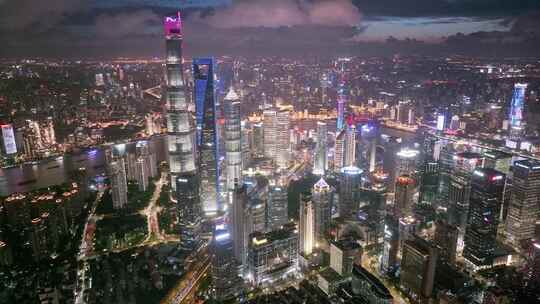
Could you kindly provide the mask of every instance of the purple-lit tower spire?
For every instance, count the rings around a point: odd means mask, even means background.
[[[166,42],[166,84],[164,92],[166,103],[167,131],[167,145],[171,192],[171,200],[176,204],[181,240],[181,248],[188,250],[193,250],[199,246],[200,240],[201,207],[200,200],[200,183],[195,164],[196,148],[195,139],[195,125],[193,117],[188,108],[189,104],[186,93],[183,71],[182,42],[182,25],[180,13],[176,15],[165,17],[164,26]]]

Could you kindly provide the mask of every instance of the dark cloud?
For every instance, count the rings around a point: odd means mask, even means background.
[[[287,26],[320,25],[337,26],[352,26],[356,25],[360,22],[361,16],[357,7],[349,0],[320,1],[310,2],[306,1],[284,0],[253,0],[245,1],[237,1],[233,6],[216,12],[212,15],[201,18],[199,21],[217,28],[265,27],[272,28]]]
[[[56,26],[66,19],[69,15],[87,7],[87,0],[48,0],[44,1],[26,0],[4,0],[0,2],[0,31],[15,31],[30,30],[36,32],[41,32],[46,31]]]

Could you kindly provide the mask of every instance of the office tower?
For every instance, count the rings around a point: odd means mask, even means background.
[[[285,277],[294,275],[298,270],[298,235],[295,224],[287,224],[282,229],[265,233],[257,232],[253,233],[249,236],[248,255],[248,278],[254,285],[259,286],[263,284],[270,284]]]
[[[234,298],[240,293],[240,287],[242,283],[240,278],[237,274],[233,248],[233,241],[231,238],[230,233],[226,230],[216,230],[213,237],[211,249],[212,257],[211,269],[213,289],[213,295],[217,301],[223,301]]]
[[[353,125],[349,125],[346,130],[345,142],[344,155],[344,166],[356,166],[356,127]]]
[[[401,263],[400,287],[414,300],[418,301],[422,299],[430,298],[432,296],[434,281],[436,266],[438,258],[438,249],[430,243],[418,237],[413,240],[407,240],[404,245],[403,252],[403,257]]]
[[[247,233],[249,234],[253,232],[266,232],[266,199],[256,198],[251,197],[248,201],[248,205],[247,224]]]
[[[397,218],[410,216],[413,215],[413,207],[415,203],[415,192],[416,184],[415,180],[407,175],[402,175],[397,178],[395,188],[394,214]]]
[[[231,232],[233,243],[233,251],[236,261],[242,268],[247,266],[247,244],[246,221],[248,197],[247,194],[247,188],[244,184],[243,186],[236,186],[232,193]]]
[[[227,186],[227,190],[233,190],[236,183],[242,184],[242,172],[241,137],[241,115],[240,108],[241,104],[238,96],[232,87],[231,87],[224,100],[225,128],[225,154],[226,164]]]
[[[506,226],[506,231],[510,241],[517,247],[521,242],[535,237],[535,224],[538,217],[538,203],[540,200],[540,161],[526,160],[522,160],[514,162],[513,172],[512,191],[508,210]]]
[[[471,188],[471,176],[475,169],[483,167],[483,158],[479,153],[463,152],[462,153],[458,153],[453,157],[454,163],[453,169],[449,178],[448,193],[448,217],[449,223],[458,227],[459,234],[458,241],[458,254],[461,254],[463,249],[463,242],[466,228],[469,209],[469,204]]]
[[[176,176],[176,194],[179,204],[177,204],[178,222],[180,233],[180,247],[185,250],[189,251],[197,249],[200,244],[201,213],[200,195],[199,191],[200,181],[198,175],[194,172],[190,173],[183,173]]]
[[[361,159],[363,160],[363,164],[361,167],[365,166],[369,172],[374,172],[376,169],[376,155],[377,139],[379,135],[379,128],[377,125],[369,124],[363,124],[360,130],[361,138],[361,146],[362,144],[361,153]]]
[[[263,111],[263,137],[264,153],[264,157],[274,160],[277,158],[277,142],[278,138],[277,129],[277,110],[274,108],[270,108]]]
[[[198,159],[201,188],[201,203],[205,213],[210,213],[217,212],[219,208],[218,181],[219,176],[218,163],[219,156],[218,145],[218,138],[216,130],[216,114],[215,77],[215,62],[213,58],[193,58],[193,65],[194,93],[194,99],[196,107],[197,145]]]
[[[317,141],[315,149],[314,158],[314,163],[313,174],[318,175],[324,175],[327,169],[327,127],[326,123],[322,122],[317,122],[317,138],[316,136]]]
[[[252,125],[253,127],[253,137],[254,141],[253,150],[255,157],[262,157],[264,154],[264,132],[263,123],[256,123]]]
[[[484,268],[489,267],[493,264],[493,257],[496,245],[497,230],[505,183],[505,175],[500,172],[493,169],[485,168],[479,168],[474,171],[472,175],[471,189],[468,220],[464,242],[463,256],[467,265],[471,267],[474,271]]]
[[[403,248],[405,241],[413,239],[416,232],[416,227],[418,224],[414,217],[409,216],[399,218],[398,223],[398,257],[401,257],[403,252]]]
[[[311,193],[305,192],[300,195],[299,230],[299,250],[302,255],[307,256],[311,255],[314,246],[315,232],[314,230],[315,226],[315,222],[314,208]]]
[[[312,199],[314,207],[315,213],[315,236],[316,244],[325,239],[325,234],[328,229],[330,225],[332,213],[333,197],[333,192],[330,186],[326,182],[322,177],[317,183],[315,183],[312,189]]]
[[[339,183],[340,187],[339,198],[340,201],[338,210],[341,217],[346,218],[355,218],[358,210],[358,205],[357,198],[359,190],[361,183],[361,179],[363,171],[357,167],[351,166],[342,168],[339,178]]]
[[[350,276],[352,272],[353,266],[355,264],[361,264],[362,250],[361,246],[356,242],[350,239],[345,239],[337,241],[332,241],[330,245],[330,267],[334,270],[339,274],[343,276]]]
[[[525,95],[528,84],[516,83],[514,86],[509,116],[509,140],[515,143],[513,147],[520,149],[520,142],[524,134],[525,128],[523,117],[524,110],[525,104]]]
[[[290,159],[290,112],[286,110],[280,110],[277,114],[276,132],[277,132],[276,150],[277,156],[276,161],[276,165],[281,169],[287,169]]]
[[[448,224],[445,220],[438,219],[436,222],[435,227],[434,243],[442,249],[440,253],[440,259],[448,264],[453,265],[456,263],[456,259],[458,238],[458,230],[456,226]]]
[[[248,167],[252,162],[253,158],[252,149],[253,139],[252,135],[252,131],[247,120],[243,120],[245,121],[241,121],[241,141],[240,139],[241,147],[241,159],[242,167],[248,168]]]
[[[331,83],[329,80],[328,75],[327,73],[323,73],[321,77],[320,84],[321,82],[321,104],[324,105],[325,105],[328,98],[327,93],[328,88],[330,87]]]
[[[408,148],[405,148],[400,150],[397,154],[396,163],[396,172],[395,174],[396,180],[399,176],[406,175],[417,179],[416,174],[418,170],[419,157],[420,151]]]
[[[347,131],[343,130],[337,134],[335,141],[334,152],[334,171],[339,173],[344,166],[345,152],[345,144],[346,132]]]
[[[108,164],[108,172],[111,185],[111,191],[113,204],[113,208],[116,210],[122,209],[126,207],[128,203],[127,196],[127,180],[125,168],[125,163],[123,157],[113,157],[112,160]]]
[[[354,294],[359,296],[363,299],[368,303],[381,304],[393,304],[393,298],[390,292],[379,279],[372,274],[367,270],[360,265],[353,265],[351,287]]]
[[[268,216],[268,220],[267,227],[269,231],[281,229],[282,226],[288,222],[288,208],[287,189],[279,185],[270,186],[268,196],[268,206],[267,210]]]
[[[167,122],[167,147],[171,190],[171,194],[176,193],[177,178],[180,174],[193,173],[196,171],[195,161],[196,147],[195,139],[196,139],[194,124],[191,113],[188,108],[189,103],[186,96],[183,72],[182,43],[183,38],[182,33],[182,24],[179,12],[176,16],[165,17],[164,25],[166,40],[166,85],[164,94],[166,102]],[[171,197],[172,201],[180,205],[187,204],[191,204],[180,201],[175,197]]]
[[[439,182],[439,164],[434,161],[429,161],[424,163],[423,168],[421,172],[421,179],[419,197],[419,202],[423,204],[428,204],[432,206],[436,207],[436,202],[438,190]]]

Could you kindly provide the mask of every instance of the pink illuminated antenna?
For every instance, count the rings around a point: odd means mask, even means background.
[[[181,15],[179,11],[176,16],[169,16],[165,17],[164,22],[164,27],[165,33],[167,36],[172,35],[182,35],[182,26]]]

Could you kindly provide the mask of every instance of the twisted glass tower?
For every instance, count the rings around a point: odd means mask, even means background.
[[[199,190],[200,183],[195,165],[195,131],[193,119],[188,107],[189,103],[186,97],[183,74],[182,41],[182,26],[180,12],[175,16],[165,17],[164,24],[166,43],[166,83],[165,92],[167,119],[167,145],[171,192],[171,200],[176,203],[179,229],[181,238],[181,249],[192,250],[198,247],[199,243],[201,216]]]

